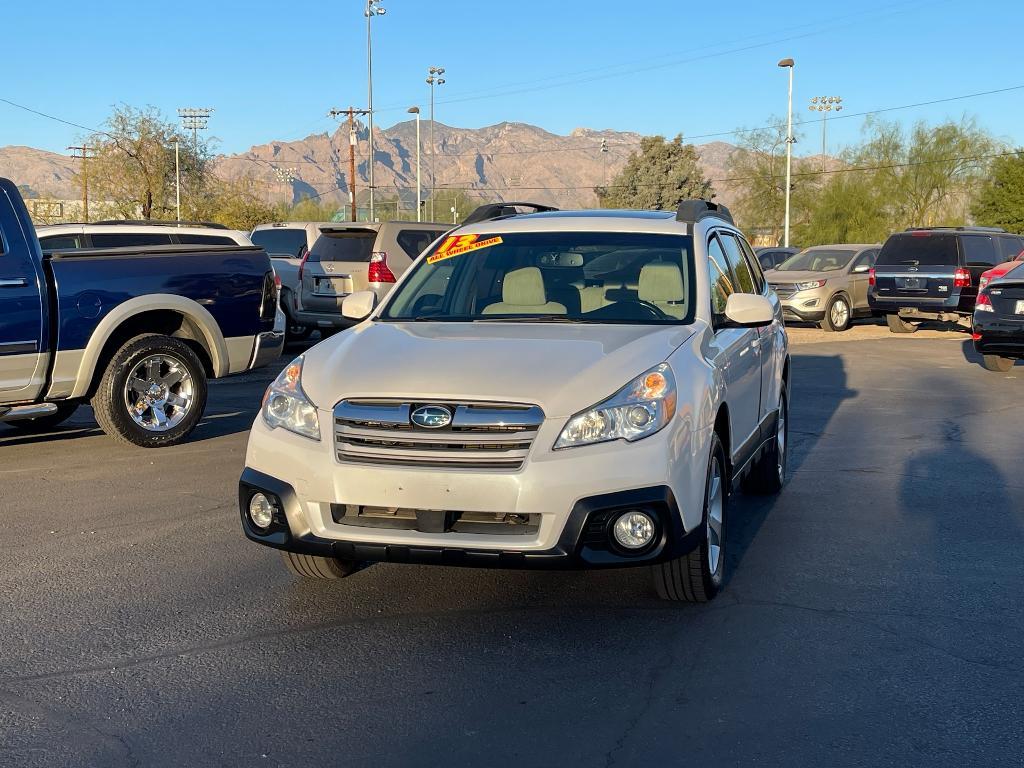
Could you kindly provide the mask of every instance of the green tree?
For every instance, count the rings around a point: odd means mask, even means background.
[[[1009,231],[1019,233],[1024,232],[1024,148],[1017,150],[1015,154],[997,158],[992,163],[989,176],[978,193],[971,210],[972,214],[979,225],[1003,227]]]
[[[859,172],[840,172],[832,175],[810,202],[810,207],[793,230],[794,241],[805,244],[877,242],[885,239],[892,229],[890,218],[886,211],[885,196],[872,174]]]
[[[265,191],[260,182],[251,176],[245,176],[235,179],[221,179],[213,176],[208,179],[201,195],[193,200],[190,217],[200,220],[215,222],[237,230],[248,231],[258,224],[277,220],[275,208],[265,200]]]
[[[93,157],[87,161],[91,196],[98,200],[108,200],[118,214],[125,218],[172,219],[176,216],[175,193],[175,161],[174,140],[179,142],[183,209],[192,217],[204,194],[210,163],[210,152],[207,143],[193,144],[175,125],[166,121],[155,107],[139,109],[122,104],[105,122],[103,131],[92,134],[86,141]]]
[[[595,191],[602,207],[641,209],[674,210],[683,199],[715,197],[712,184],[704,178],[695,147],[691,144],[684,144],[681,134],[670,141],[661,136],[643,137],[639,151],[631,154],[625,166],[607,187],[596,187]]]
[[[297,221],[332,221],[340,211],[343,218],[348,219],[348,206],[343,206],[338,203],[327,201],[321,198],[303,197],[299,202],[291,206],[285,206],[284,214],[280,216],[278,220]]]

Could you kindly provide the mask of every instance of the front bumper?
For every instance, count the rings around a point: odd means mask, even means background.
[[[296,534],[288,522],[302,515],[299,500],[292,485],[247,467],[239,481],[239,507],[243,531],[250,540],[274,548],[299,553],[362,562],[367,561],[519,569],[586,569],[648,565],[684,555],[698,546],[700,529],[684,533],[675,497],[667,486],[655,486],[584,498],[573,505],[555,545],[541,550],[518,548],[512,545],[498,549],[460,545],[403,544],[377,540],[328,539],[309,532]],[[622,550],[610,539],[610,527],[620,513],[630,509],[641,509],[656,518],[657,532],[651,545],[636,554]],[[279,510],[268,530],[260,530],[254,526],[247,513],[249,501],[257,491],[268,495]]]

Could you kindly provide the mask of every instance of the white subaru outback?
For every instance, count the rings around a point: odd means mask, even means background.
[[[790,365],[780,303],[764,280],[757,259],[725,208],[706,201],[685,201],[677,211],[556,211],[526,204],[487,205],[421,255],[379,307],[373,293],[351,294],[342,311],[362,323],[316,346],[290,364],[269,388],[250,437],[238,496],[246,537],[282,551],[284,562],[297,576],[343,578],[367,561],[518,568],[650,567],[657,594],[671,600],[707,601],[723,584],[730,492],[740,485],[754,493],[777,493],[785,483]]]

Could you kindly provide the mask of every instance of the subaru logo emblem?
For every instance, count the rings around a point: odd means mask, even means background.
[[[452,414],[447,408],[440,406],[432,405],[428,405],[415,409],[411,415],[411,419],[412,423],[423,428],[436,429],[443,428],[452,423]]]

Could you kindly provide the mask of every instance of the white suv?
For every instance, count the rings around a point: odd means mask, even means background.
[[[777,493],[785,482],[790,365],[779,301],[766,284],[755,256],[725,208],[705,201],[685,201],[676,213],[641,211],[544,212],[517,216],[502,206],[449,234],[420,257],[378,308],[373,292],[354,293],[345,300],[343,312],[361,323],[293,360],[269,388],[250,436],[239,495],[242,526],[249,539],[282,550],[286,566],[300,576],[336,578],[349,575],[364,561],[528,568],[651,566],[656,591],[665,599],[699,601],[711,599],[723,584],[729,495],[741,481],[751,492]]]

